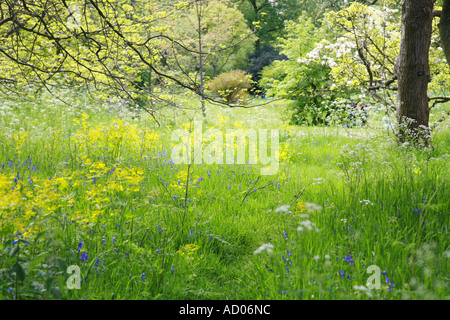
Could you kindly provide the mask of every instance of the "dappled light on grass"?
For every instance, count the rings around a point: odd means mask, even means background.
[[[54,122],[61,124],[57,130],[46,125],[22,128],[13,122],[1,123],[0,185],[1,297],[5,299],[108,299],[112,297],[126,299],[384,299],[449,298],[445,283],[448,272],[448,167],[449,155],[445,142],[449,135],[448,130],[440,130],[434,137],[436,149],[416,150],[407,145],[398,147],[392,136],[382,129],[329,127],[299,127],[286,124],[280,126],[274,108],[260,108],[254,115],[265,119],[258,127],[280,129],[279,170],[275,175],[259,176],[259,165],[243,164],[174,164],[171,158],[171,133],[176,127],[192,131],[192,119],[185,117],[159,127],[143,114],[139,120],[124,112],[121,116],[86,109],[58,116],[60,106],[44,109],[54,115]],[[258,125],[241,110],[221,110],[208,106],[209,121],[203,128],[250,130]],[[65,285],[68,266],[79,266],[82,278],[80,289],[71,289]],[[373,290],[367,270],[371,265],[380,268],[380,288]],[[31,107],[26,116],[38,120],[45,114]],[[20,119],[24,116],[10,109],[8,117]]]

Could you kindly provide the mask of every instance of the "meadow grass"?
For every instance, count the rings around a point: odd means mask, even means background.
[[[380,126],[381,115],[374,111],[369,118],[370,127],[360,128],[292,126],[288,124],[289,114],[282,101],[252,109],[208,107],[205,128],[251,128],[278,129],[280,133],[280,167],[276,175],[259,176],[260,166],[247,164],[177,165],[171,159],[171,131],[178,128],[188,128],[201,113],[168,111],[159,126],[146,113],[136,117],[126,111],[107,111],[95,102],[67,92],[72,108],[45,95],[30,101],[2,100],[0,126],[0,187],[1,299],[371,299],[449,299],[449,182],[450,131],[444,122],[433,133],[433,148],[418,150],[406,144],[398,146],[393,135]],[[82,280],[80,289],[68,289],[66,268],[72,265],[80,267]],[[381,288],[368,289],[368,266],[380,267]]]

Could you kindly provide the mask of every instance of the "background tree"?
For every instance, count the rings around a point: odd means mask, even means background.
[[[291,107],[293,111],[290,122],[297,124],[316,125],[326,125],[341,117],[340,109],[343,101],[350,98],[351,90],[341,85],[337,91],[331,75],[333,61],[320,61],[318,52],[314,50],[317,40],[329,38],[329,33],[325,25],[321,27],[316,27],[312,19],[305,14],[299,17],[297,22],[290,21],[286,23],[287,37],[279,39],[280,52],[289,59],[276,61],[263,69],[260,83],[261,87],[267,90],[267,94],[277,97],[289,97]]]
[[[434,13],[439,16],[440,16],[440,36],[442,43],[442,47],[445,53],[448,64],[450,65],[450,0],[443,0],[442,11],[440,12],[438,11]]]
[[[374,101],[382,104],[398,112],[398,122],[402,123],[405,110],[410,110],[408,116],[417,122],[419,116],[424,120],[413,126],[407,125],[406,130],[407,136],[412,139],[420,125],[428,127],[428,117],[429,111],[436,103],[449,101],[443,94],[447,94],[450,86],[449,67],[445,62],[442,52],[439,48],[441,43],[437,26],[433,30],[433,24],[430,18],[426,36],[430,38],[430,43],[418,43],[419,38],[407,33],[402,39],[401,25],[414,20],[403,12],[396,11],[397,5],[384,0],[377,6],[368,6],[355,2],[341,11],[327,13],[325,20],[328,25],[328,31],[335,34],[327,39],[312,42],[314,48],[304,56],[298,55],[300,64],[313,65],[319,64],[328,66],[333,84],[330,89],[342,92],[346,90],[357,90],[362,94],[372,97]],[[426,87],[430,89],[430,96],[421,93],[421,100],[416,96],[414,104],[406,109],[406,97],[395,94],[399,88],[399,73],[406,74],[406,70],[412,70],[416,78],[424,76]],[[408,48],[408,53],[400,54],[401,40],[405,41],[405,37],[421,48]],[[416,95],[420,90],[402,84],[402,92],[406,95],[413,91]],[[406,62],[408,58],[414,57],[418,54],[424,58],[422,65],[412,61]],[[427,70],[424,63],[431,59],[431,69]],[[285,80],[279,83],[273,82],[274,86],[280,88],[280,84],[290,82]],[[418,101],[422,101],[428,108],[417,106]],[[430,45],[433,49],[430,55],[423,53],[429,51]],[[428,101],[433,101],[433,105],[428,107]],[[301,28],[295,34],[301,34]],[[401,70],[397,69],[399,65],[403,66]],[[265,77],[264,81],[271,82]],[[380,4],[390,5],[384,7]]]
[[[245,66],[246,55],[253,50],[253,45],[255,38],[245,23],[242,13],[234,7],[233,3],[228,1],[208,0],[196,0],[189,6],[185,12],[171,22],[171,38],[175,39],[182,46],[173,46],[170,60],[174,70],[178,70],[178,76],[185,77],[190,82],[199,84],[198,89],[200,93],[202,114],[206,116],[204,103],[205,83],[206,78],[216,77],[221,73]]]
[[[261,48],[248,55],[249,62],[249,66],[247,68],[247,72],[251,75],[253,82],[253,90],[256,94],[260,92],[259,82],[261,78],[261,73],[265,67],[271,65],[274,61],[279,60],[286,60],[287,56],[279,53],[279,51],[270,45],[266,45]]]
[[[432,37],[432,33],[433,17],[437,15],[433,11],[436,0],[402,0],[401,27],[401,38],[400,51],[396,63],[396,74],[398,81],[398,90],[397,99],[398,106],[397,115],[397,119],[400,125],[404,123],[405,127],[398,132],[400,143],[411,139],[416,142],[421,141],[427,146],[431,140],[428,134],[429,120],[429,109],[428,84],[431,79],[429,60],[429,53]],[[444,28],[448,25],[448,1],[446,0],[445,7],[440,16],[441,20],[440,34],[443,40],[443,50],[448,52],[446,48],[448,44],[448,29]],[[438,97],[436,100],[441,102],[450,101],[448,97]],[[371,2],[376,4],[376,0]]]
[[[402,19],[400,51],[396,63],[396,73],[398,81],[398,107],[397,116],[399,124],[406,123],[406,128],[399,130],[399,141],[403,142],[412,136],[418,135],[427,145],[429,139],[424,134],[428,134],[427,129],[429,125],[429,109],[428,84],[431,79],[429,60],[429,53],[431,41],[433,13],[434,0],[406,0],[402,2]]]
[[[82,88],[87,92],[95,91],[95,98],[107,101],[117,98],[123,98],[153,114],[157,111],[147,109],[146,100],[150,98],[160,106],[169,105],[181,108],[169,91],[175,88],[191,91],[205,99],[211,99],[203,92],[200,82],[191,77],[184,77],[184,70],[174,70],[179,64],[169,65],[168,49],[184,50],[197,58],[200,51],[191,49],[180,42],[168,28],[169,20],[173,21],[186,13],[188,3],[169,0],[162,1],[94,0],[53,1],[5,0],[0,5],[0,60],[3,70],[1,83],[6,90],[12,90],[14,84],[18,86],[25,84],[36,89],[43,87],[50,91],[55,88],[71,87]],[[157,81],[166,85],[156,88],[149,84],[150,74],[153,82]],[[213,50],[205,51],[203,47],[199,55],[210,54]],[[218,47],[217,52],[224,52],[226,48]],[[236,42],[243,41],[245,35]]]

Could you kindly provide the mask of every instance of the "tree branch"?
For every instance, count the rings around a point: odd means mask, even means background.
[[[450,97],[432,97],[427,99],[429,100],[427,101],[431,101],[434,100],[433,105],[428,109],[430,110],[435,107],[436,104],[443,103],[450,101]]]

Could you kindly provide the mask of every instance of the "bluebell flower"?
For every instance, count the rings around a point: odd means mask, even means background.
[[[117,239],[114,237],[112,237],[112,239],[113,245],[115,243]]]
[[[174,266],[173,264],[171,271],[170,269],[171,274],[173,274],[175,270]]]
[[[86,261],[90,258],[88,258],[88,253],[86,252],[82,252],[80,258],[81,261]]]
[[[382,270],[384,271],[380,274],[382,275],[386,275],[389,274],[385,271],[387,270]]]
[[[98,267],[97,267],[100,262],[101,262],[99,258],[96,258],[95,261],[94,269],[97,271],[98,271]]]
[[[343,261],[350,262],[350,265],[353,265],[353,260],[351,256],[352,255],[348,255],[348,257],[345,255],[344,254]]]
[[[273,271],[266,263],[265,266],[268,270],[268,271],[273,272]]]
[[[390,289],[396,285],[391,281],[389,286],[388,289],[389,292],[392,290]]]
[[[79,243],[77,249],[79,253],[84,244],[83,241],[79,241],[81,242]]]

